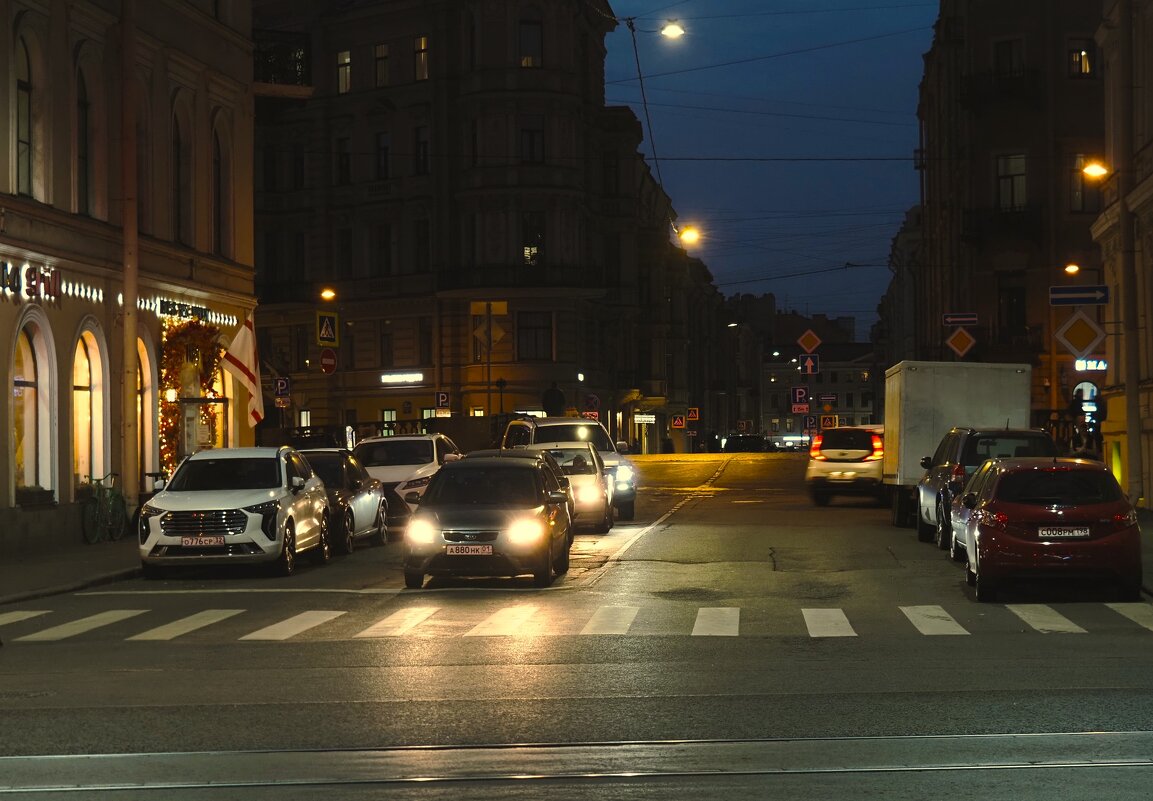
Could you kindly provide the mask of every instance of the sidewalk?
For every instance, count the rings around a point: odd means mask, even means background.
[[[136,538],[126,537],[120,541],[89,544],[78,542],[73,546],[15,558],[0,556],[0,605],[14,603],[77,590],[134,576],[140,572]],[[1142,555],[1145,593],[1153,596],[1153,510],[1141,509],[1139,513],[1143,544]]]

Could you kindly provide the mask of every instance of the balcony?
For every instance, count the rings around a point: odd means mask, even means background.
[[[304,98],[312,96],[311,61],[309,35],[262,30],[253,32],[254,42],[254,93],[259,96]]]

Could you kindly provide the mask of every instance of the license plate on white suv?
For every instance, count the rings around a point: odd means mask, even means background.
[[[206,547],[221,546],[225,545],[225,538],[222,536],[185,536],[180,538],[182,547]]]
[[[446,555],[451,556],[491,556],[493,552],[491,544],[450,544],[446,546]]]
[[[1048,539],[1057,539],[1086,538],[1090,536],[1090,529],[1087,527],[1040,527],[1038,533],[1040,537]]]

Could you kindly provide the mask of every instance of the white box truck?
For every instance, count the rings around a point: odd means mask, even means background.
[[[883,482],[890,487],[893,525],[913,526],[917,512],[916,485],[925,473],[920,460],[934,453],[945,434],[953,427],[971,427],[1028,428],[1030,423],[1031,366],[1027,364],[902,361],[887,370],[885,376]]]

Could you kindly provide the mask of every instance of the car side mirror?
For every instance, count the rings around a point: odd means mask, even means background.
[[[457,453],[450,452],[445,454],[443,460],[442,464],[458,460],[462,458],[462,455]]]
[[[920,461],[920,466],[923,468],[928,469],[933,466],[932,456],[924,456]]]
[[[559,491],[550,491],[548,494],[548,499],[550,503],[557,504],[566,504],[568,499],[566,493]]]
[[[166,487],[167,483],[166,479],[161,478],[154,481],[153,488],[154,491],[158,492],[162,490]]]
[[[421,493],[414,491],[409,491],[404,497],[405,502],[410,504],[417,505],[421,502]]]
[[[300,476],[293,476],[290,480],[290,488],[292,492],[296,493],[303,489],[306,483],[305,479]]]
[[[973,492],[969,492],[962,497],[962,505],[971,510],[975,508],[977,504],[977,495]]]

